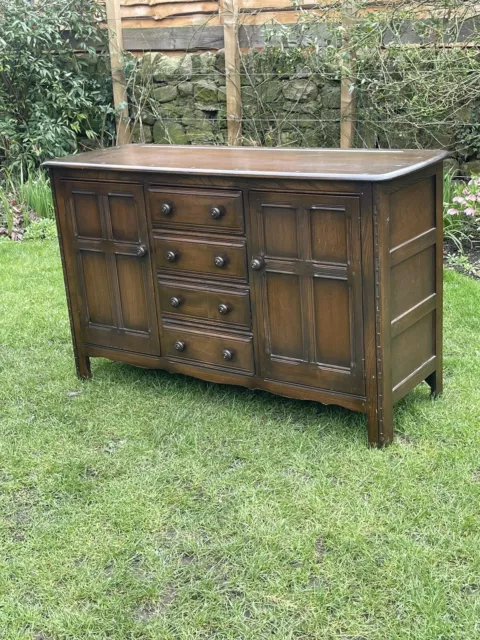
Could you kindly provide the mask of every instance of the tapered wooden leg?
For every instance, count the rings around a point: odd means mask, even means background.
[[[75,354],[75,359],[77,376],[81,379],[90,379],[92,376],[90,365],[90,358],[81,352]]]
[[[443,378],[442,371],[438,369],[426,378],[426,383],[427,382],[431,389],[431,394],[434,399],[443,393]]]

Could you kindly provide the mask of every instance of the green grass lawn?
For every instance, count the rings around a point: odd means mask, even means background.
[[[0,243],[0,639],[15,639],[302,640],[473,640],[480,635],[480,284],[453,272],[446,272],[445,395],[432,402],[424,384],[395,407],[397,441],[385,451],[367,450],[365,417],[342,409],[284,399],[265,393],[214,385],[162,372],[147,371],[103,360],[93,360],[93,381],[79,382],[75,376],[59,255],[55,242]]]

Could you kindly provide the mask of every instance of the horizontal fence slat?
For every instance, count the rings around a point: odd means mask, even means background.
[[[144,29],[123,29],[124,48],[133,51],[147,51],[151,50],[166,51],[209,50],[220,49],[224,47],[223,26],[219,25],[206,25],[201,27],[195,26],[165,28],[161,27]],[[238,32],[239,47],[242,49],[263,47],[266,43],[262,25],[240,25]],[[321,45],[325,44],[325,37],[327,33],[326,25],[317,25],[315,40]],[[291,45],[295,45],[295,39],[292,35]]]
[[[224,47],[223,26],[219,25],[209,26],[200,27],[196,26],[176,27],[167,28],[163,27],[151,28],[138,28],[132,29],[128,28],[123,30],[124,47],[128,50],[151,50],[170,51],[203,50],[220,49]]]
[[[206,2],[198,1],[194,2],[181,3],[171,2],[156,7],[142,6],[122,7],[121,13],[123,22],[127,19],[150,18],[154,20],[158,20],[175,15],[185,15],[197,13],[213,13],[217,11],[219,7],[217,2],[209,1]]]
[[[172,3],[157,11],[155,15],[123,16],[122,22],[123,30],[144,30],[158,28],[160,22],[163,28],[169,28],[193,26],[198,27],[203,25],[214,26],[221,24],[219,17],[218,5],[214,2],[196,2],[177,10],[180,5]],[[242,9],[239,18],[239,23],[245,25],[257,25],[296,24],[300,14],[294,10],[269,8],[261,11]],[[457,41],[462,42],[468,41],[477,34],[480,28],[480,17],[464,19],[460,27]],[[411,44],[429,44],[429,40],[424,38],[413,29],[407,27],[402,41]],[[384,38],[385,44],[389,44],[393,39],[387,32]],[[312,14],[322,12],[316,9],[310,9],[310,4],[309,9]],[[328,16],[333,20],[340,17],[336,15]]]
[[[187,5],[191,3],[198,1],[196,0],[152,0],[149,2],[143,2],[139,0],[132,1],[126,0],[121,1],[121,10],[123,14],[127,9],[131,10],[136,7],[145,9],[150,8],[154,11],[156,7],[160,7],[165,4],[175,3],[176,4],[183,4]]]
[[[123,26],[123,30],[144,30],[159,28],[171,28],[194,27],[198,29],[206,25],[213,26],[221,25],[218,10],[210,14],[205,13],[178,15],[167,16],[161,20],[157,20],[146,18],[135,19],[124,21]]]

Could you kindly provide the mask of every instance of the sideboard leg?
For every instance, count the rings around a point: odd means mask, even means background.
[[[78,378],[83,379],[90,379],[92,376],[90,365],[90,358],[82,353],[75,353],[76,370]]]
[[[430,386],[431,390],[431,394],[434,399],[443,393],[443,378],[442,371],[438,369],[426,378],[426,383]]]
[[[383,447],[388,445],[393,441],[394,437],[393,412],[393,407],[392,403],[379,402],[371,405],[367,412],[368,441],[369,447]]]

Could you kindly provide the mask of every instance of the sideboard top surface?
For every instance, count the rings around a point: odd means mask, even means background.
[[[137,171],[191,175],[210,175],[241,177],[314,179],[341,180],[376,182],[389,180],[409,174],[444,159],[449,154],[439,150],[367,150],[259,148],[245,147],[189,146],[131,144],[47,161],[43,166],[96,170]]]

